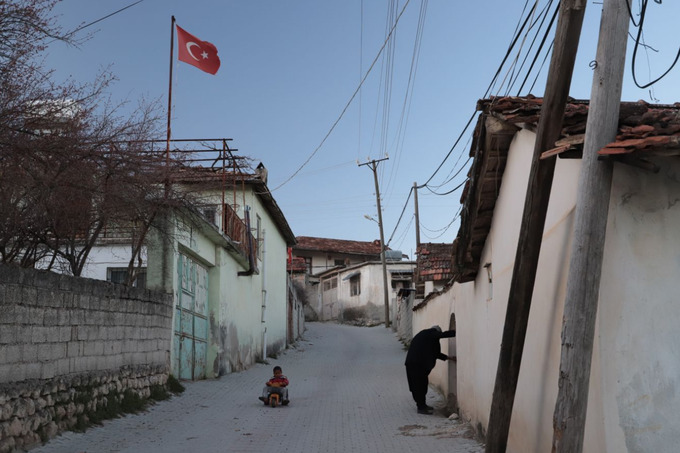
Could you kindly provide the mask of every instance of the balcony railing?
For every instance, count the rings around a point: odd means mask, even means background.
[[[249,257],[249,244],[252,248],[252,256],[257,257],[257,242],[254,236],[249,232],[245,222],[241,219],[230,205],[226,204],[224,206],[224,213],[223,230],[224,234],[235,242],[237,247],[244,257]],[[248,239],[248,235],[250,235],[250,245]]]

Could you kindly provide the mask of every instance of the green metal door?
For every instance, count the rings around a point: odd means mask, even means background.
[[[180,253],[178,261],[178,297],[176,303],[176,307],[174,331],[174,352],[173,373],[181,379],[189,379],[193,380],[205,378],[208,329],[208,274],[207,269],[187,256]]]

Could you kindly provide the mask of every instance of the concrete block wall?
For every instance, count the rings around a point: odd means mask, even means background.
[[[37,423],[34,411],[22,410],[25,406],[46,408],[43,402],[52,383],[59,382],[58,386],[73,394],[84,380],[89,382],[93,376],[106,376],[105,381],[115,383],[118,392],[131,388],[144,396],[150,383],[165,382],[169,373],[173,307],[171,295],[99,281],[4,265],[0,265],[0,452],[9,451],[35,438],[38,432],[43,436],[69,427],[67,422],[53,426],[56,422],[47,411]],[[145,387],[138,382],[147,382]]]
[[[172,301],[170,295],[93,280],[0,265],[0,384],[33,379],[48,379],[78,373],[116,369],[124,366],[147,365],[168,365],[172,331]]]

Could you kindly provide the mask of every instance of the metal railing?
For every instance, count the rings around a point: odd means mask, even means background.
[[[223,233],[228,237],[234,241],[238,249],[245,257],[249,257],[249,250],[248,249],[249,243],[247,234],[251,234],[251,239],[250,243],[253,248],[252,252],[253,256],[257,256],[257,242],[254,236],[249,231],[244,221],[243,221],[229,204],[224,204]]]

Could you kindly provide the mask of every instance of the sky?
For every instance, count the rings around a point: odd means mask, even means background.
[[[230,146],[268,168],[269,187],[295,235],[364,241],[379,239],[373,171],[364,163],[388,157],[377,164],[385,235],[388,246],[415,259],[414,197],[406,203],[414,183],[428,185],[418,190],[421,242],[452,242],[457,233],[461,189],[466,177],[472,127],[461,135],[475,108],[476,101],[490,94],[518,94],[519,84],[508,90],[509,82],[519,75],[520,84],[532,58],[520,69],[525,54],[534,55],[537,44],[529,48],[533,35],[517,41],[523,50],[513,71],[510,66],[516,54],[512,54],[491,91],[487,90],[520,24],[536,2],[535,21],[551,0],[431,0],[233,0],[211,1],[146,0],[80,31],[77,37],[90,37],[77,47],[57,41],[48,45],[45,61],[58,78],[89,82],[106,67],[118,78],[109,91],[113,100],[157,99],[166,109],[170,60],[173,65],[172,138],[231,138]],[[662,2],[650,1],[644,25],[644,46],[638,50],[636,75],[644,83],[662,74],[676,57],[680,40],[673,31],[680,13],[679,2]],[[570,95],[578,99],[589,99],[602,4],[590,1],[587,8]],[[171,16],[184,30],[217,47],[222,64],[215,76],[178,61],[170,56]],[[63,0],[54,8],[58,24],[68,31],[97,20],[131,4],[137,0]],[[630,61],[635,40],[628,40],[628,58],[622,100],[669,104],[679,100],[677,68],[649,90],[634,86]],[[543,95],[549,59],[538,73],[544,51],[520,94]],[[633,15],[639,21],[640,0],[633,0]]]

